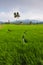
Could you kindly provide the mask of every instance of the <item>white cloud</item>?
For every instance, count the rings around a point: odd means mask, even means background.
[[[11,11],[7,12],[0,12],[0,20],[2,21],[6,21],[10,20],[11,21],[15,20],[13,12],[14,13],[15,12],[19,12],[20,13],[19,9],[18,8],[16,9],[12,9]]]
[[[13,14],[13,12],[9,11],[11,12],[0,12],[0,20],[4,21],[13,20],[14,19]]]
[[[10,10],[12,11],[6,12],[0,12],[0,20],[2,21],[6,21],[10,20],[11,21],[15,20],[14,17],[13,13],[18,11],[20,14],[20,18],[18,19],[34,19],[43,20],[43,16],[42,13],[41,13],[37,11],[38,12],[31,11],[27,12],[29,11],[25,12],[20,11],[22,12],[20,12],[19,8],[15,9]]]

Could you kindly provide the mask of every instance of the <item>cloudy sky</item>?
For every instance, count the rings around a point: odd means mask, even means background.
[[[0,21],[6,21],[11,20],[11,21],[15,20],[14,17],[13,13],[16,11],[18,11],[19,12],[21,17],[19,18],[22,19],[32,19],[39,20],[43,20],[43,0],[0,0]]]

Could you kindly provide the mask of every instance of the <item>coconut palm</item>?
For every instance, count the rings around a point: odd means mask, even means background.
[[[14,18],[19,18],[20,16],[19,12],[14,12]]]
[[[15,11],[14,14],[14,18],[18,17],[17,16]]]

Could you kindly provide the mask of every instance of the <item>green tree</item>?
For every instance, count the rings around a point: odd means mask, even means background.
[[[31,20],[29,24],[32,24],[32,22]]]

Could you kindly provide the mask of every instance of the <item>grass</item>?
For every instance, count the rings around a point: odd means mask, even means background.
[[[21,25],[7,24],[3,24],[5,25],[0,25],[1,26],[0,31],[0,65],[43,65],[43,24],[41,25],[42,24],[38,25]],[[24,38],[28,41],[24,44],[22,37],[24,34],[25,31],[25,35]]]

